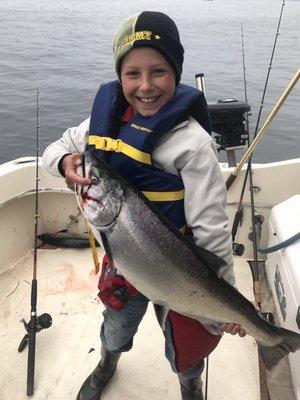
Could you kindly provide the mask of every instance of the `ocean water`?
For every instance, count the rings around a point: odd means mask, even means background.
[[[185,50],[185,60],[182,82],[195,86],[195,74],[202,71],[205,75],[206,94],[208,101],[215,101],[221,98],[235,98],[244,101],[244,92],[241,41],[241,24],[243,22],[248,99],[252,106],[251,129],[253,133],[276,32],[282,0],[166,0],[140,1],[98,0],[56,0],[52,2],[45,0],[1,0],[0,7],[0,163],[22,156],[35,155],[36,113],[36,95],[35,80],[39,79],[40,121],[40,149],[60,137],[68,127],[77,125],[89,116],[93,99],[101,81],[115,79],[112,57],[112,37],[119,23],[129,15],[145,10],[156,10],[168,13],[177,22]],[[300,0],[286,0],[262,117],[262,124],[299,67],[299,44]],[[300,157],[299,82],[275,118],[267,135],[255,151],[254,160],[258,162],[269,162]]]

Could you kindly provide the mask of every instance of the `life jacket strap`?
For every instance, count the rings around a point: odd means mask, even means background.
[[[94,145],[96,149],[100,150],[109,151],[120,152],[135,160],[145,164],[152,165],[151,156],[149,153],[143,152],[126,143],[119,139],[113,139],[109,137],[105,137],[93,135],[89,135],[89,145]]]
[[[180,232],[184,234],[188,232],[189,229],[185,223],[180,229],[179,227]]]
[[[184,197],[184,188],[183,190],[175,191],[158,192],[146,191],[142,191],[143,194],[151,201],[173,201],[182,200]]]

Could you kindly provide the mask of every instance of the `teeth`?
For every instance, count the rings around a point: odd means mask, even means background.
[[[144,103],[151,103],[155,101],[158,97],[157,95],[156,97],[148,98],[141,98],[140,96],[139,100]]]

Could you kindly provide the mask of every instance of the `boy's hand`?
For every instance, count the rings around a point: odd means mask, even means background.
[[[239,324],[229,323],[223,323],[225,324],[221,324],[220,329],[223,332],[229,333],[232,335],[240,334],[238,335],[241,337],[242,337],[246,336],[246,332],[244,329],[243,330]]]
[[[88,178],[84,178],[79,175],[78,175],[76,171],[78,166],[82,165],[81,155],[78,153],[74,153],[65,157],[62,162],[62,168],[64,172],[65,176],[65,181],[69,189],[74,190],[74,184],[86,185],[90,185],[92,183],[90,179]]]
[[[246,332],[239,324],[229,323],[224,323],[220,325],[220,330],[223,332],[229,333],[233,335],[239,334],[240,337],[244,337],[246,336]],[[257,302],[253,301],[252,303],[258,311],[260,311],[260,307],[259,307]]]

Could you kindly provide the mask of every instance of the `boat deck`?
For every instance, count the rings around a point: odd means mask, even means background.
[[[41,400],[74,400],[82,382],[98,362],[100,349],[99,330],[103,307],[97,297],[97,278],[94,274],[91,254],[90,250],[56,249],[39,249],[38,254],[38,314],[49,312],[53,319],[52,327],[37,334],[35,386],[34,399]],[[112,382],[103,394],[101,399],[119,400],[120,399],[159,400],[180,399],[179,389],[177,379],[164,356],[164,338],[155,317],[151,303],[135,337],[133,349],[121,357],[117,372]],[[0,326],[1,338],[1,386],[0,399],[4,400],[26,399],[27,349],[18,354],[17,349],[25,331],[23,325],[19,321],[23,318],[28,319],[30,308],[30,285],[32,277],[32,251],[0,275],[1,310]],[[252,337],[241,338],[225,335],[220,344],[209,360],[208,399],[213,400],[224,398],[234,400],[260,400],[257,352],[256,345]],[[239,261],[235,266],[239,289],[247,296],[251,298],[251,274],[245,261]]]

